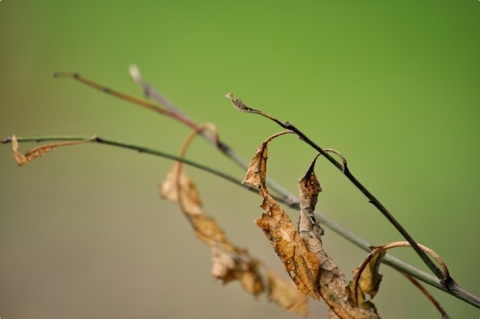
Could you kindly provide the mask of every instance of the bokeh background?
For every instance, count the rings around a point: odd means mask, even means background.
[[[348,158],[352,172],[383,202],[418,241],[434,249],[448,265],[454,278],[472,293],[480,294],[479,210],[480,172],[478,167],[480,127],[480,1],[202,1],[0,1],[0,135],[36,136],[55,134],[97,135],[175,153],[189,129],[161,116],[93,90],[71,80],[52,78],[53,71],[75,71],[139,98],[143,94],[131,81],[126,70],[131,63],[137,64],[146,78],[198,122],[214,122],[224,140],[248,160],[259,143],[280,129],[263,118],[236,112],[223,96],[230,91],[250,105],[295,124],[322,146],[338,149]],[[13,161],[9,144],[0,146],[0,317],[7,319],[26,318],[293,318],[262,297],[256,300],[242,291],[236,282],[225,287],[211,278],[209,249],[196,240],[177,207],[158,198],[157,186],[172,163],[168,160],[94,144],[61,149],[20,169]],[[245,247],[281,273],[279,261],[253,220],[261,214],[259,197],[198,170],[188,169],[201,191],[205,206],[236,244]],[[317,208],[375,245],[402,239],[354,187],[328,163],[320,159],[317,170],[324,190]],[[383,266],[384,283],[374,300],[383,318],[439,318],[432,305],[398,273]],[[270,175],[292,192],[315,153],[291,135],[274,142],[270,148],[269,169]],[[366,254],[328,229],[324,238],[325,246],[348,277]],[[241,179],[245,173],[202,140],[196,141],[188,156]],[[453,318],[479,318],[480,310],[435,289],[430,289]],[[391,253],[425,270],[416,255],[406,249]],[[319,302],[310,302],[311,318],[326,318],[326,308]],[[35,145],[20,145],[23,151]]]

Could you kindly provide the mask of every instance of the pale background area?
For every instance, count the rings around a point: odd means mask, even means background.
[[[235,111],[223,95],[231,91],[251,106],[293,123],[324,147],[338,148],[348,159],[352,171],[392,212],[419,242],[431,247],[443,257],[456,281],[472,292],[480,295],[479,211],[480,171],[478,167],[480,124],[480,1],[395,1],[296,2],[170,1],[24,1],[4,0],[0,2],[0,137],[12,135],[93,134],[176,153],[188,129],[153,113],[89,89],[67,79],[52,79],[53,71],[76,71],[129,94],[141,96],[140,90],[128,79],[127,66],[135,62],[147,78],[199,122],[215,122],[223,139],[248,159],[260,142],[280,129],[267,120]],[[112,318],[292,318],[262,297],[256,300],[242,291],[237,283],[223,287],[210,276],[210,250],[195,239],[177,206],[158,199],[157,186],[172,163],[164,159],[94,144],[62,149],[20,169],[14,163],[9,145],[0,146],[0,315],[1,319]],[[281,264],[253,220],[261,214],[259,197],[200,171],[188,169],[199,186],[206,208],[236,243],[281,272]],[[337,170],[321,159],[317,171],[324,190],[317,208],[376,245],[402,238]],[[438,314],[416,289],[395,271],[383,266],[384,281],[375,302],[383,318],[438,318]],[[269,162],[270,175],[294,192],[297,179],[303,174],[315,153],[291,135],[271,144]],[[366,254],[327,229],[323,242],[347,276]],[[244,172],[199,139],[187,155],[242,179]],[[480,310],[434,289],[430,289],[453,318],[479,318]],[[424,269],[417,256],[405,249],[392,253]],[[324,305],[311,301],[311,318],[326,318]],[[23,151],[35,145],[20,145]]]

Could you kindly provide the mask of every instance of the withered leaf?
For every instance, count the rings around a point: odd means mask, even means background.
[[[202,212],[186,216],[191,223],[196,235],[203,241],[210,245],[219,244],[232,248],[224,232],[218,225],[216,221],[210,216],[206,214],[202,211]]]
[[[244,183],[257,187],[265,184],[266,176],[266,167],[268,156],[268,142],[270,141],[265,141],[256,149],[255,153],[250,162],[248,168],[246,175],[242,183]]]
[[[298,184],[300,197],[300,213],[298,229],[308,251],[312,253],[317,257],[321,264],[317,281],[320,295],[330,308],[329,318],[357,318],[368,319],[379,318],[374,308],[366,310],[355,306],[351,300],[343,273],[339,270],[332,258],[324,250],[321,238],[323,234],[323,230],[320,225],[315,219],[314,212],[318,197],[321,188],[317,178],[314,172],[315,158],[304,177],[300,179]]]
[[[378,292],[379,287],[383,276],[379,272],[379,268],[382,260],[386,253],[385,249],[374,256],[363,270],[358,280],[358,285],[361,290],[365,293],[369,294],[373,298]]]
[[[182,201],[182,205],[185,209],[185,213],[190,215],[202,213],[202,203],[196,187],[192,180],[187,175],[180,171],[182,168],[182,164],[177,161],[172,167],[159,187],[159,192],[162,197],[178,204],[181,197]],[[182,194],[178,194],[180,190]]]
[[[212,255],[212,276],[226,284],[232,281],[239,281],[244,290],[253,295],[257,296],[265,291],[264,281],[259,268],[259,262],[249,254],[247,250],[241,249],[232,244],[214,219],[203,211],[201,201],[196,187],[192,180],[182,172],[182,163],[176,163],[169,172],[160,187],[160,195],[174,202],[178,202],[182,211],[189,222],[198,238],[211,247]]]
[[[305,175],[300,179],[298,183],[299,189],[300,209],[308,215],[313,215],[318,200],[318,196],[322,189],[318,180],[314,172],[314,166],[318,155],[317,155]]]
[[[266,192],[264,200],[261,206],[265,211],[260,219],[255,220],[257,225],[261,228],[280,258],[287,272],[295,283],[299,290],[315,299],[319,299],[320,296],[317,287],[316,281],[318,274],[320,263],[318,257],[314,254],[308,251],[303,241],[300,237],[289,217],[277,202]]]
[[[51,151],[52,151],[59,147],[75,145],[86,143],[92,141],[95,137],[83,140],[55,143],[48,144],[36,147],[28,151],[24,154],[19,153],[18,150],[19,145],[17,139],[14,134],[12,137],[12,147],[14,158],[16,162],[20,167],[30,162],[36,158],[40,157]]]
[[[375,319],[380,318],[373,304],[370,303],[362,305],[365,307],[369,306],[368,309],[362,307],[358,307],[353,301],[350,294],[350,290],[346,283],[344,275],[338,268],[333,260],[325,251],[321,245],[321,241],[319,241],[321,249],[316,251],[315,253],[321,261],[320,273],[318,282],[320,295],[330,308],[330,318],[338,318],[347,319],[345,318],[359,319]],[[313,245],[309,247],[319,247]]]
[[[371,301],[366,299],[365,294],[369,294],[372,299],[377,294],[382,279],[382,275],[378,271],[382,260],[386,253],[386,250],[382,250],[381,247],[372,247],[372,251],[362,264],[353,271],[354,275],[352,282],[350,282],[348,286],[349,298],[353,304],[365,309],[374,309],[375,307]]]
[[[256,296],[264,292],[265,289],[261,274],[258,269],[259,265],[257,261],[249,255],[247,251],[239,250],[235,247],[222,247],[213,245],[211,246],[212,256],[212,274],[214,278],[221,280],[225,284],[238,279],[244,290],[253,295]],[[224,248],[231,248],[228,250]]]
[[[322,263],[321,254],[317,253],[323,250],[321,238],[324,232],[322,227],[316,221],[314,213],[319,194],[321,190],[320,184],[314,172],[314,167],[317,156],[304,176],[298,181],[300,204],[300,212],[298,230],[307,247],[308,251],[315,253]]]
[[[290,282],[287,282],[278,276],[274,273],[270,271],[267,275],[268,277],[268,299],[278,304],[282,309],[299,314],[299,315],[306,316],[308,315],[308,299],[307,295],[300,292],[294,284]]]
[[[255,151],[255,153],[249,163],[246,175],[242,183],[245,183],[254,187],[259,187],[266,190],[266,174],[267,170],[268,148],[268,143],[274,139],[280,136],[287,134],[293,134],[293,131],[288,130],[276,133],[268,137]],[[262,192],[259,193],[263,196]]]

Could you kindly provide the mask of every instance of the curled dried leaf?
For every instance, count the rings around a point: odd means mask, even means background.
[[[210,246],[212,254],[212,276],[226,284],[232,281],[238,281],[244,290],[256,297],[262,293],[266,293],[266,281],[260,270],[260,262],[251,256],[247,250],[241,249],[230,242],[225,233],[218,225],[214,219],[203,211],[201,200],[194,182],[182,171],[182,163],[175,163],[160,186],[160,192],[161,196],[171,201],[179,203],[181,209],[199,239]],[[193,135],[191,135],[181,149],[181,154],[184,155]],[[298,311],[297,308],[292,306],[291,309],[284,307],[287,311]],[[214,130],[210,127],[206,126],[207,129]]]
[[[315,162],[318,157],[318,154],[311,164],[305,175],[298,182],[300,205],[300,213],[298,226],[298,230],[308,250],[309,251],[317,255],[321,262],[323,257],[320,252],[324,250],[323,249],[321,238],[324,234],[324,230],[316,220],[314,213],[316,205],[318,200],[318,196],[321,191],[321,187],[314,171]]]
[[[264,292],[265,289],[261,274],[259,270],[259,263],[244,250],[240,250],[233,246],[227,247],[222,247],[214,245],[211,246],[212,254],[212,274],[214,278],[221,280],[225,284],[238,279],[244,290],[253,295],[257,296]]]
[[[242,183],[245,183],[254,187],[259,187],[266,189],[266,174],[267,170],[268,148],[268,143],[274,139],[280,136],[287,134],[292,134],[292,131],[287,130],[279,132],[268,137],[256,150],[254,155],[249,163],[246,175]]]
[[[54,150],[59,147],[69,146],[81,144],[89,142],[96,138],[94,136],[88,139],[83,140],[55,143],[48,144],[36,147],[28,151],[24,154],[19,153],[18,150],[19,145],[17,139],[14,134],[12,137],[12,147],[14,158],[18,165],[22,166],[34,160],[34,159],[42,156],[49,152]]]
[[[297,286],[299,290],[315,299],[319,299],[320,296],[318,291],[316,282],[319,270],[320,262],[316,255],[308,251],[303,241],[300,237],[295,227],[286,213],[268,193],[265,193],[264,201],[261,206],[265,211],[260,219],[255,220],[257,225],[261,228],[281,260],[287,272]]]
[[[300,204],[300,209],[305,213],[310,216],[314,217],[314,211],[318,200],[318,196],[322,189],[314,171],[314,167],[317,159],[319,155],[317,155],[311,164],[305,175],[298,181],[299,192]]]
[[[248,184],[253,186],[258,187],[265,184],[266,176],[266,171],[267,165],[266,167],[268,156],[268,141],[265,141],[256,149],[255,153],[250,162],[248,168],[246,175],[242,183]]]
[[[199,195],[195,185],[183,172],[181,163],[176,163],[169,172],[160,187],[161,196],[179,204],[181,209],[193,228],[197,237],[210,246],[212,253],[212,275],[226,284],[232,281],[238,281],[246,291],[255,296],[267,291],[264,278],[259,269],[260,263],[245,250],[239,248],[232,244],[213,218],[208,215],[203,211]],[[284,262],[286,269],[301,291],[318,299],[318,293],[315,286],[315,279],[318,274],[319,262],[315,255],[307,251],[304,244],[287,215],[283,212],[285,220],[285,227],[276,235],[279,239],[276,248]],[[295,293],[285,285],[281,286],[281,281],[271,279],[268,284],[269,299],[274,301],[287,311],[305,314],[307,310],[306,298],[295,288]],[[258,148],[251,162],[244,182],[260,188],[261,193],[267,194],[265,183],[266,175],[266,165],[268,150],[267,145],[273,138],[292,132],[286,131],[271,136]],[[268,217],[257,222],[266,232],[277,227],[275,220]],[[182,147],[180,152],[183,157],[190,142],[195,135],[191,134]],[[216,131],[207,125],[195,130],[197,134],[202,129],[210,129],[216,136]],[[265,205],[277,205],[269,195],[270,203]],[[274,207],[275,212],[279,209]],[[280,224],[284,224],[283,219]]]
[[[353,303],[365,308],[369,307],[372,305],[370,301],[366,301],[365,294],[369,294],[373,298],[378,292],[379,286],[382,279],[382,275],[378,271],[380,264],[388,249],[400,247],[411,247],[411,243],[404,241],[400,242],[395,242],[380,246],[375,246],[371,247],[371,252],[365,259],[360,266],[354,270],[355,276],[353,280],[349,285],[350,297]],[[423,245],[418,244],[419,247],[437,260],[442,267],[445,276],[449,278],[449,272],[445,264],[437,254],[429,248]],[[445,316],[445,312],[438,303],[429,293],[425,291],[423,287],[407,276],[426,295],[434,304],[437,309]]]
[[[318,196],[322,189],[314,171],[314,166],[319,155],[317,155],[312,162],[309,168],[303,177],[298,182],[300,205],[299,225],[298,226],[299,232],[307,245],[312,252],[322,249],[320,238],[323,234],[323,230],[316,220],[314,213],[316,205],[318,200]],[[321,245],[317,248],[313,247],[312,245]]]
[[[383,275],[379,273],[379,268],[382,260],[386,253],[386,251],[381,251],[372,258],[371,259],[361,273],[358,279],[358,285],[362,292],[369,294],[373,298],[378,292],[380,284],[382,280]],[[354,273],[358,273],[355,270]]]
[[[332,258],[324,250],[321,238],[323,234],[323,230],[319,223],[315,220],[314,212],[318,197],[321,188],[317,178],[314,172],[314,167],[317,156],[310,166],[303,178],[300,179],[298,184],[300,197],[300,213],[298,230],[307,250],[316,255],[321,264],[317,280],[318,290],[320,295],[330,308],[329,314],[330,318],[357,318],[368,319],[379,318],[374,308],[368,309],[363,309],[356,306],[351,302],[343,273],[338,268]]]
[[[372,299],[378,292],[383,275],[379,273],[379,268],[382,260],[386,253],[386,251],[380,251],[374,253],[375,247],[372,250],[371,258],[366,259],[362,265],[353,271],[355,275],[353,280],[348,285],[349,298],[353,304],[363,309],[375,309],[374,304],[369,300],[367,300],[365,294],[369,294]]]
[[[238,280],[246,291],[256,296],[264,291],[262,277],[258,269],[258,263],[254,258],[249,255],[247,251],[234,246],[228,239],[226,235],[214,219],[203,211],[199,194],[195,185],[192,180],[179,170],[181,169],[180,163],[176,163],[169,172],[160,187],[160,195],[174,202],[178,202],[185,216],[190,223],[197,237],[212,248],[212,275],[216,278],[221,280],[225,284],[233,280]]]
[[[191,179],[181,171],[181,163],[177,162],[172,167],[159,187],[160,196],[178,204],[181,199],[181,204],[184,208],[186,213],[190,215],[199,214],[202,212],[202,203],[197,188]]]

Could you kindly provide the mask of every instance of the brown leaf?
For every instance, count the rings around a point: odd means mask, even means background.
[[[261,206],[265,211],[260,219],[255,220],[257,225],[261,228],[280,258],[287,272],[295,283],[299,290],[315,299],[319,299],[319,295],[316,283],[319,269],[319,259],[312,253],[308,251],[302,239],[301,239],[289,217],[285,212],[268,193],[265,193],[264,201]]]
[[[266,174],[267,170],[268,148],[268,143],[274,139],[283,135],[288,134],[293,134],[293,131],[288,130],[276,133],[268,137],[255,151],[254,155],[249,163],[246,175],[242,183],[245,183],[254,187],[261,187],[266,189]]]
[[[254,155],[250,161],[246,175],[242,183],[245,183],[257,187],[265,184],[266,176],[266,165],[268,157],[268,145],[269,139],[260,145],[256,150]]]
[[[181,209],[188,220],[198,238],[210,246],[212,254],[212,276],[226,284],[232,281],[239,281],[244,290],[255,296],[266,292],[265,280],[260,269],[261,263],[250,255],[247,250],[241,249],[231,243],[224,232],[218,225],[215,220],[203,211],[199,194],[193,181],[184,174],[182,168],[182,163],[176,163],[169,172],[160,186],[160,192],[161,196],[171,201],[179,203]],[[280,306],[288,311],[300,313],[307,313],[306,296],[302,294],[294,287],[296,294],[286,288],[280,288],[279,280],[277,284],[269,299],[276,301]],[[271,137],[258,149],[251,163],[245,182],[261,188],[265,185],[267,152],[267,144],[271,139],[290,132],[282,132]],[[302,250],[292,246],[282,250],[286,251],[290,249],[293,253],[287,264],[291,262],[290,273],[295,281],[302,281],[309,266],[318,270],[318,261],[314,255],[308,253],[303,246],[304,256],[297,256],[294,252]],[[290,227],[296,237],[297,245],[303,244],[290,221]],[[188,145],[184,145],[181,152],[182,157]],[[313,292],[316,287],[310,287]],[[310,279],[310,284],[314,281]]]
[[[203,212],[190,215],[187,215],[187,217],[191,223],[196,235],[203,241],[208,244],[212,246],[212,245],[219,244],[227,247],[233,249],[223,230],[221,229],[213,218]]]
[[[312,215],[313,216],[316,205],[317,204],[318,196],[322,189],[318,180],[314,172],[314,166],[317,158],[316,156],[304,177],[299,180],[298,184],[299,188],[300,208],[303,211],[308,215]]]
[[[322,298],[330,308],[330,313],[336,315],[337,317],[331,315],[330,318],[340,318],[344,319],[348,318],[363,319],[375,319],[380,318],[377,313],[373,304],[369,303],[370,308],[366,309],[355,305],[351,298],[350,291],[346,283],[344,275],[338,268],[333,260],[325,251],[321,245],[321,241],[319,240],[321,249],[316,251],[315,253],[321,261],[321,265],[320,274],[318,282],[320,294]],[[309,247],[320,247],[318,246],[306,246]]]
[[[316,284],[318,285],[320,295],[330,308],[329,318],[357,318],[368,319],[378,318],[375,309],[366,310],[355,306],[351,300],[343,273],[339,270],[332,258],[324,250],[321,238],[323,234],[323,230],[319,223],[315,220],[314,212],[318,197],[321,188],[317,178],[314,172],[315,159],[303,178],[299,180],[300,208],[300,213],[298,229],[308,251],[316,256],[321,264]]]
[[[192,180],[182,172],[180,172],[183,164],[176,162],[167,174],[164,180],[159,187],[159,192],[162,197],[173,202],[179,203],[179,199],[182,199],[181,205],[185,208],[185,213],[190,215],[199,214],[202,212],[202,203],[196,187]],[[178,194],[179,188],[182,193]]]
[[[264,284],[258,268],[258,262],[254,259],[245,251],[239,250],[232,246],[228,247],[234,250],[232,251],[228,251],[218,246],[212,246],[212,274],[214,278],[221,280],[225,284],[235,280],[238,280],[244,289],[249,293],[256,296],[264,292]]]
[[[15,160],[20,167],[30,162],[36,158],[44,155],[49,152],[54,150],[59,147],[75,145],[86,143],[92,141],[95,137],[83,140],[48,144],[34,148],[28,151],[24,154],[18,153],[18,148],[19,144],[15,135],[12,135],[12,147],[13,153]]]
[[[354,279],[348,284],[349,299],[356,305],[364,309],[374,309],[375,307],[373,303],[365,298],[365,294],[369,294],[372,299],[377,294],[382,279],[382,275],[378,271],[382,260],[386,253],[386,250],[382,250],[381,247],[372,247],[372,251],[363,262],[362,264],[353,271],[354,275]]]
[[[379,272],[379,268],[382,260],[386,253],[386,249],[377,254],[370,260],[368,264],[363,270],[358,280],[358,284],[361,290],[365,293],[369,294],[373,298],[378,292],[379,287],[383,276]]]
[[[211,253],[212,251],[212,270],[211,272],[213,277],[217,279],[222,280],[223,284],[227,284],[232,281],[237,279],[236,272],[236,263],[234,258],[232,254],[226,253],[225,250],[219,249],[218,247],[212,246]]]
[[[265,289],[260,271],[258,268],[259,263],[255,258],[251,257],[247,251],[239,248],[232,244],[214,219],[203,211],[201,201],[196,187],[192,180],[182,172],[182,163],[176,163],[169,172],[160,187],[160,192],[161,196],[174,202],[178,202],[182,211],[189,222],[198,238],[211,247],[212,255],[212,274],[214,278],[221,280],[225,284],[235,280],[239,281],[245,291],[253,295],[257,296],[266,290]]]
[[[298,181],[300,204],[300,212],[298,228],[300,235],[304,241],[308,250],[309,251],[317,255],[322,263],[321,255],[317,253],[323,250],[321,238],[324,232],[323,228],[316,221],[314,213],[319,194],[321,190],[320,184],[314,172],[314,166],[318,155],[312,163],[305,176]]]
[[[295,285],[282,279],[272,272],[268,272],[268,299],[276,303],[283,309],[290,312],[296,313],[303,316],[308,316],[308,299],[307,295],[300,292]]]

